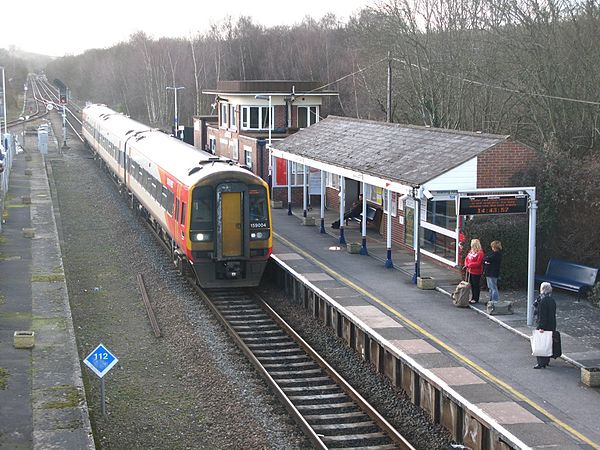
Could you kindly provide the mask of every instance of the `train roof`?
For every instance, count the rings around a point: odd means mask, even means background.
[[[103,105],[90,105],[85,108],[86,115],[102,121],[104,128],[120,140],[120,145],[124,142],[143,155],[186,185],[190,186],[194,185],[211,173],[222,172],[225,164],[230,171],[252,178],[258,178],[257,176],[230,160],[204,152],[157,129],[153,129],[107,107]]]

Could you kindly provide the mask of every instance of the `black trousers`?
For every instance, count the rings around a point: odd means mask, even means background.
[[[480,297],[480,287],[481,275],[479,275],[469,274],[469,281],[471,285],[471,287],[472,299],[477,302],[479,301]]]
[[[543,357],[537,356],[539,357],[536,357],[538,365],[543,367],[548,365],[550,361],[550,357]]]

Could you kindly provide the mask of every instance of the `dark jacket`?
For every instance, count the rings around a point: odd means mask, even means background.
[[[536,329],[540,329],[550,331],[556,331],[556,303],[551,295],[550,295],[540,297],[536,302],[537,304],[536,325]]]
[[[499,278],[500,268],[501,263],[502,259],[502,251],[493,251],[484,257],[484,271],[486,276],[492,278]]]

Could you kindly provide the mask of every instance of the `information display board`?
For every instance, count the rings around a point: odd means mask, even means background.
[[[509,196],[482,196],[460,197],[459,202],[459,215],[465,215],[501,214],[518,214],[527,212],[528,198],[526,195],[511,195]]]

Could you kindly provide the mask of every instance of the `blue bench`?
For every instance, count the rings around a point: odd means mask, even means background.
[[[536,275],[535,278],[536,283],[548,282],[554,287],[571,291],[576,292],[580,298],[587,290],[592,288],[596,282],[599,269],[567,261],[556,259],[549,259],[545,275]]]

